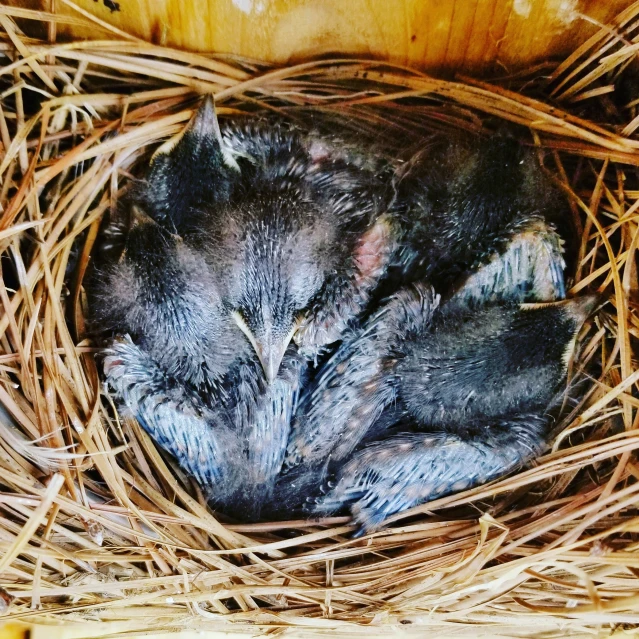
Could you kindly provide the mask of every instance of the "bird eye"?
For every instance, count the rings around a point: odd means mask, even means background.
[[[257,349],[257,343],[256,339],[248,325],[243,313],[240,309],[236,309],[231,312],[231,316],[237,325],[240,329],[246,336],[249,340],[254,349]]]

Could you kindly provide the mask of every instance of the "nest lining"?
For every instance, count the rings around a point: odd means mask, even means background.
[[[637,418],[639,369],[633,350],[639,332],[637,263],[639,190],[639,118],[633,101],[635,42],[639,40],[639,3],[634,4],[563,62],[488,83],[464,77],[445,82],[412,70],[373,61],[325,60],[275,70],[257,62],[179,52],[137,41],[47,42],[26,36],[13,17],[55,26],[56,15],[0,7],[0,100],[0,244],[2,263],[0,334],[0,548],[0,602],[6,618],[44,623],[94,620],[125,623],[126,630],[218,629],[273,633],[293,628],[296,636],[327,631],[333,636],[401,631],[480,636],[589,636],[596,630],[629,627],[639,622],[638,517],[639,471],[632,454],[639,445]],[[569,295],[598,290],[608,302],[587,327],[574,372],[592,377],[581,404],[566,409],[550,451],[531,468],[488,485],[437,500],[391,518],[388,527],[361,540],[351,540],[349,518],[229,525],[210,512],[198,487],[164,456],[134,420],[118,418],[100,380],[95,344],[86,339],[83,281],[104,215],[112,214],[155,147],[184,128],[202,94],[215,93],[219,115],[274,110],[289,118],[303,118],[309,108],[347,119],[364,135],[410,129],[420,135],[462,129],[488,135],[505,120],[527,144],[538,146],[547,171],[567,196],[579,233]]]

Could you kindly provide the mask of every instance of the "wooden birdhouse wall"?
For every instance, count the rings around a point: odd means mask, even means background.
[[[190,50],[222,52],[283,64],[324,55],[343,54],[381,59],[434,71],[481,73],[488,74],[512,72],[551,58],[566,56],[593,33],[599,25],[608,21],[630,4],[629,0],[58,0],[9,0],[9,4],[55,12],[69,17],[69,22],[57,26],[57,37],[112,39],[113,33],[98,27],[90,29],[72,21],[83,13],[92,15],[123,32],[156,43]]]

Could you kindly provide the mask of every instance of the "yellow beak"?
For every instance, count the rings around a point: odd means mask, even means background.
[[[285,353],[292,339],[300,324],[300,321],[295,322],[294,326],[287,336],[283,339],[273,338],[271,332],[267,331],[264,336],[259,339],[255,337],[239,312],[235,311],[232,314],[234,320],[238,326],[246,336],[253,347],[263,368],[267,381],[271,384],[276,378],[278,373]]]

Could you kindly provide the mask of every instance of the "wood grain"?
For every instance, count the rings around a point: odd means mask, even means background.
[[[596,23],[604,23],[630,4],[630,0],[116,0],[73,0],[79,8],[128,33],[145,40],[192,50],[231,53],[277,63],[289,63],[302,59],[335,53],[379,58],[431,70],[478,72],[510,72],[549,58],[566,55],[593,33]],[[79,15],[63,0],[9,0],[9,4],[50,9],[62,14]],[[107,34],[101,29],[59,24],[58,33],[62,37],[85,38],[104,38]]]

